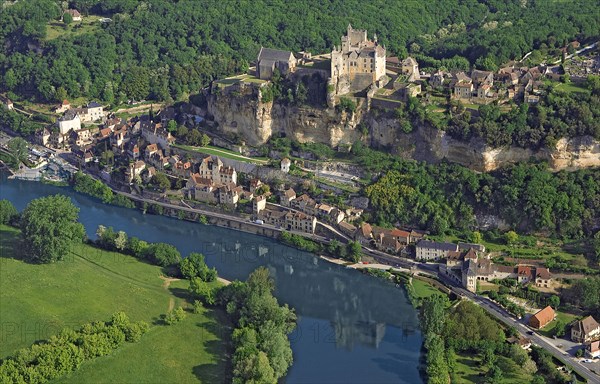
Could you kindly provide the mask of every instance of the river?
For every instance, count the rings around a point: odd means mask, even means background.
[[[424,383],[418,371],[422,338],[415,309],[410,304],[404,290],[390,283],[323,260],[314,255],[285,246],[270,239],[218,227],[186,222],[159,216],[145,215],[135,210],[105,205],[91,198],[76,193],[69,188],[62,188],[40,183],[1,178],[0,183],[0,198],[9,200],[21,211],[32,199],[56,193],[67,194],[80,209],[80,217],[89,237],[94,238],[96,229],[100,223],[150,242],[166,242],[175,245],[184,256],[194,251],[204,253],[208,265],[216,267],[220,276],[230,280],[244,279],[258,266],[267,266],[276,283],[275,294],[280,303],[286,303],[295,308],[298,315],[298,328],[290,337],[295,362],[285,378],[285,383]]]

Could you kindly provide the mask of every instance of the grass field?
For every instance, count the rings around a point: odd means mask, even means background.
[[[442,294],[442,292],[436,288],[426,282],[413,278],[412,280],[412,284],[414,291],[416,297],[420,299],[425,298],[431,296],[435,294]]]
[[[101,28],[100,16],[90,15],[84,18],[80,21],[75,21],[68,27],[61,21],[53,21],[48,24],[46,30],[46,40],[52,40],[61,37],[70,37],[93,32]]]
[[[203,382],[210,383],[222,381],[228,371],[226,359],[228,331],[225,313],[206,310],[200,314],[188,313],[187,320],[172,326],[156,325],[161,315],[173,307],[187,306],[186,281],[175,281],[169,287],[161,277],[161,268],[141,262],[130,256],[100,250],[87,245],[77,246],[65,260],[54,264],[34,265],[12,258],[18,245],[16,229],[0,225],[0,353],[0,358],[10,355],[20,348],[27,347],[37,340],[45,339],[66,327],[76,328],[85,323],[98,320],[107,320],[116,311],[125,311],[133,321],[144,320],[151,324],[151,329],[138,344],[127,344],[113,354],[87,363],[69,378],[61,378],[59,382],[111,382],[128,383],[151,382]]]
[[[468,355],[457,355],[456,375],[457,379],[456,383],[461,384],[484,383],[486,379],[482,374],[486,373],[487,369],[482,366],[480,356]],[[500,383],[504,384],[521,383],[527,383],[531,381],[531,377],[526,373],[512,360],[503,356],[498,355],[496,363],[503,373],[503,377]]]
[[[252,158],[246,157],[229,150],[217,147],[211,146],[201,147],[197,147],[186,145],[173,145],[175,147],[190,151],[202,153],[209,155],[217,156],[230,159],[248,163],[262,164],[263,165],[269,162],[267,158],[254,157]]]
[[[591,92],[589,89],[572,84],[558,83],[555,87],[556,90],[558,90],[569,93],[585,93],[589,94]]]

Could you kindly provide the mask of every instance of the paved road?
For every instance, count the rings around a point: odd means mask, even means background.
[[[553,340],[541,336],[535,332],[531,335],[527,333],[533,330],[513,317],[504,310],[488,299],[477,295],[461,287],[456,286],[455,282],[444,276],[440,275],[440,279],[447,285],[450,286],[452,291],[457,294],[467,298],[475,303],[502,322],[517,329],[520,334],[531,339],[532,343],[543,348],[559,360],[571,366],[583,377],[590,383],[600,384],[600,377],[590,371],[591,364],[587,363],[582,363],[567,352],[560,349],[552,342]]]
[[[375,259],[378,263],[405,268],[418,271],[419,273],[437,277],[456,294],[471,300],[500,321],[518,330],[520,334],[529,338],[537,345],[545,349],[559,360],[571,366],[590,383],[600,384],[600,377],[591,372],[589,363],[583,363],[556,347],[551,341],[535,333],[531,335],[526,334],[530,329],[488,299],[477,295],[463,288],[448,277],[438,273],[438,268],[436,264],[421,263],[413,260],[390,255],[386,253],[363,246],[364,252]],[[165,202],[148,199],[121,191],[114,191],[133,199],[151,204],[159,204],[166,207],[180,209],[187,211],[238,222],[259,227],[266,227],[278,231],[283,229],[266,224],[255,224],[244,218],[198,209],[190,208]],[[298,234],[327,244],[331,240],[317,235],[298,232]],[[329,227],[328,225],[321,223],[323,225]]]

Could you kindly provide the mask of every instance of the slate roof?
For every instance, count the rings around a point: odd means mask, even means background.
[[[417,247],[422,248],[432,249],[446,251],[456,251],[458,250],[458,246],[457,244],[442,242],[438,242],[427,240],[421,240],[417,245]]]
[[[258,56],[258,61],[266,60],[267,61],[288,61],[293,52],[261,47]]]

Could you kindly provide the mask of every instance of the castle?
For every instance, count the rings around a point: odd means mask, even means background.
[[[342,36],[341,41],[341,47],[334,47],[331,54],[331,77],[337,94],[363,90],[386,75],[386,48],[378,44],[376,34],[373,40],[367,39],[367,30],[353,29],[349,23],[346,36]]]

